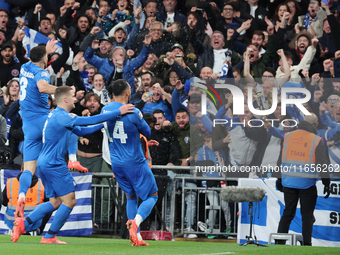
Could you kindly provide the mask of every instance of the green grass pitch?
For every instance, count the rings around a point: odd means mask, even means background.
[[[136,255],[165,254],[204,254],[211,255],[236,254],[262,255],[271,254],[280,255],[282,254],[287,255],[306,254],[310,255],[333,254],[340,254],[340,248],[316,247],[286,246],[278,246],[259,247],[252,245],[242,247],[234,243],[202,242],[170,241],[149,241],[150,247],[131,247],[128,240],[95,238],[61,237],[59,239],[68,243],[67,245],[45,244],[40,244],[41,237],[21,236],[17,243],[10,243],[10,236],[0,235],[0,255],[14,254],[16,255],[20,254],[29,255],[29,254],[40,255],[69,254],[74,255],[79,254],[83,255],[88,254],[132,254]]]

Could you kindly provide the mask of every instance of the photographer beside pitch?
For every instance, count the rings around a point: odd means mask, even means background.
[[[290,224],[295,215],[298,201],[300,200],[302,221],[302,232],[304,245],[311,246],[312,229],[315,219],[313,214],[317,199],[317,194],[316,183],[321,175],[324,188],[325,198],[328,198],[330,194],[330,180],[328,171],[317,171],[318,167],[328,163],[324,150],[324,146],[321,137],[316,135],[317,131],[318,117],[313,113],[310,115],[305,116],[301,123],[298,124],[298,129],[292,132],[285,134],[282,153],[282,168],[284,169],[281,174],[282,179],[278,179],[276,185],[279,190],[284,193],[285,209],[279,224],[278,233],[288,233]],[[276,241],[276,244],[285,244],[285,241]]]

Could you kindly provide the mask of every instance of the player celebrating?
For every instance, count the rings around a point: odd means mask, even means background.
[[[21,176],[19,184],[19,195],[17,207],[15,213],[15,217],[24,217],[24,206],[26,193],[30,186],[32,177],[35,171],[38,157],[42,146],[42,140],[41,142],[43,126],[50,111],[48,103],[48,94],[54,94],[56,87],[49,84],[50,78],[49,73],[45,70],[48,60],[48,55],[56,51],[54,47],[57,42],[56,40],[51,40],[46,45],[46,47],[42,45],[35,47],[30,51],[31,62],[22,65],[20,72],[20,96],[19,101],[21,110],[19,111],[22,118],[23,126],[22,128],[25,136],[23,153],[24,169],[25,169]]]
[[[140,133],[147,137],[151,134],[150,128],[143,118],[142,112],[135,108],[133,114],[128,114],[114,120],[107,121],[107,126],[106,130],[108,135],[110,153],[112,165],[112,170],[119,185],[125,193],[127,197],[127,204],[126,208],[128,217],[127,226],[129,230],[131,244],[134,246],[149,246],[142,239],[141,235],[137,233],[140,223],[148,217],[158,198],[158,189],[152,172],[143,153],[140,141]],[[131,94],[131,90],[130,86],[125,79],[120,79],[111,84],[108,89],[110,96],[115,95],[115,101],[105,106],[102,110],[103,113],[115,111],[129,102]],[[138,195],[143,201],[138,208],[138,199]],[[133,154],[133,160],[130,159]]]
[[[19,114],[22,116],[23,126],[23,131],[25,136],[23,158],[24,156],[24,171],[20,179],[19,188],[19,197],[17,207],[15,213],[15,217],[23,217],[26,193],[31,184],[31,178],[35,171],[38,157],[42,146],[42,132],[45,121],[50,111],[48,103],[48,94],[54,94],[56,87],[49,84],[50,78],[49,73],[45,69],[47,65],[48,55],[54,52],[58,48],[55,48],[56,40],[51,40],[45,45],[47,46],[41,45],[33,48],[30,52],[31,61],[22,66],[20,72],[20,96],[19,101],[21,109]],[[79,162],[73,162],[69,167],[85,170],[80,164]],[[70,153],[75,155],[75,152]]]
[[[75,194],[74,180],[66,165],[65,158],[68,149],[70,137],[74,133],[80,136],[92,133],[101,129],[104,126],[101,124],[89,127],[79,127],[77,126],[92,125],[113,119],[121,115],[132,112],[134,105],[124,105],[109,113],[88,117],[80,117],[68,113],[75,107],[74,104],[76,100],[73,89],[68,86],[63,86],[55,89],[55,97],[58,107],[49,114],[44,126],[43,133],[43,146],[38,159],[37,169],[45,187],[46,195],[51,200],[38,206],[26,219],[22,218],[16,218],[11,240],[15,243],[27,227],[57,209],[54,219],[49,230],[42,239],[40,243],[48,243],[67,244],[56,239],[56,234],[64,224],[76,203]]]

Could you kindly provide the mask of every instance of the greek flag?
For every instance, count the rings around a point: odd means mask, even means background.
[[[254,203],[253,210],[253,232],[260,244],[268,244],[270,233],[277,233],[278,225],[284,210],[284,197],[283,193],[277,190],[275,184],[277,179],[271,178],[269,179],[239,179],[239,186],[245,186],[260,187],[266,191],[266,197],[260,202]],[[312,239],[313,246],[340,247],[340,227],[339,223],[340,217],[340,194],[339,189],[340,185],[340,181],[331,181],[331,194],[329,198],[324,198],[322,181],[318,181],[316,185],[317,186],[318,196],[314,214],[316,220],[313,226]],[[250,217],[248,214],[248,203],[239,203],[240,212],[240,216],[238,220],[238,224],[237,243],[246,243],[246,235],[249,235],[250,227]],[[289,233],[294,234],[301,234],[302,230],[302,221],[300,203],[298,203],[295,217],[291,223]]]
[[[47,42],[51,40],[51,39],[32,29],[25,27],[24,29],[25,33],[25,37],[23,39],[22,44],[26,51],[26,55],[24,55],[28,58],[30,58],[30,50],[35,47],[42,43],[46,44]],[[74,53],[70,47],[69,49],[69,56],[66,62],[67,65],[72,65],[74,56]],[[57,48],[56,53],[62,54],[62,45],[59,41],[56,45]]]
[[[77,203],[68,218],[65,224],[62,229],[58,232],[58,236],[84,236],[92,234],[92,220],[91,197],[91,189],[92,175],[91,173],[85,174],[81,174],[74,172],[72,174],[76,184],[77,182],[75,196],[76,194]],[[0,170],[1,192],[6,184],[8,178],[16,177],[21,171],[7,170]],[[4,218],[6,207],[2,206],[0,213],[0,234],[9,234],[9,230],[7,226],[4,222]],[[43,235],[47,232],[51,224],[55,214],[54,212],[45,227]]]
[[[24,29],[25,33],[25,37],[23,39],[22,44],[26,51],[26,55],[24,55],[28,58],[30,58],[30,50],[35,47],[42,43],[46,44],[47,42],[51,40],[51,39],[32,29],[25,27]],[[56,46],[58,47],[61,52],[62,52],[62,46],[60,42],[58,42]]]

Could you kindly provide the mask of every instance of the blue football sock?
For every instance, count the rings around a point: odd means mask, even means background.
[[[75,155],[77,154],[78,144],[78,136],[74,134],[72,134],[69,142],[68,151],[69,154],[67,155]]]
[[[53,205],[49,202],[45,202],[45,203],[40,204],[35,210],[30,213],[28,217],[26,217],[26,221],[24,223],[26,228],[30,225],[41,219],[47,215],[55,210]]]
[[[146,199],[146,200],[142,202],[138,209],[137,214],[139,214],[142,218],[144,220],[148,217],[152,210],[154,206],[158,199],[158,196],[151,196]]]
[[[21,175],[19,181],[19,194],[23,193],[26,194],[31,185],[32,181],[32,174],[29,170],[25,170]]]
[[[128,198],[127,196],[127,200],[126,209],[127,217],[130,221],[130,219],[134,219],[137,213],[138,205],[138,198],[137,196],[133,198]]]
[[[54,217],[53,221],[49,230],[45,235],[45,239],[52,238],[53,238],[62,227],[65,223],[67,219],[73,208],[67,207],[66,205],[62,204],[57,211]]]

